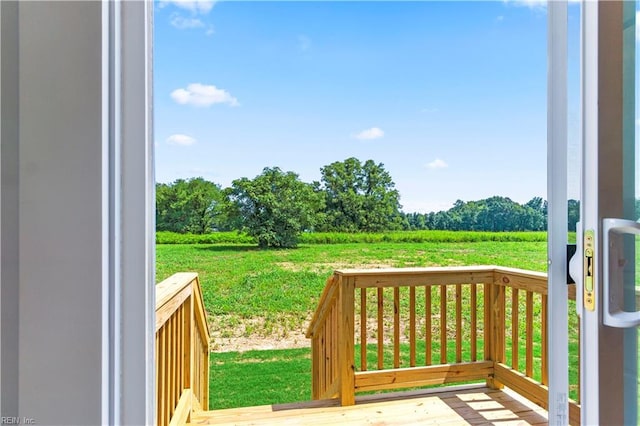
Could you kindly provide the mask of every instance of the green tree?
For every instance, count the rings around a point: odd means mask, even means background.
[[[538,196],[523,205],[505,197],[495,196],[482,200],[465,202],[461,200],[457,200],[452,208],[447,211],[442,211],[425,215],[423,224],[428,229],[451,230],[486,231],[523,231],[544,230],[546,226],[547,203]],[[415,219],[405,215],[409,220],[409,224],[415,224]]]
[[[156,230],[161,231],[170,231],[182,233],[188,233],[203,234],[216,229],[216,223],[217,210],[222,198],[222,192],[219,186],[200,177],[186,180],[180,178],[171,184],[156,183]]]
[[[526,221],[523,226],[525,230],[530,230],[541,231],[546,229],[547,225],[547,202],[540,197],[534,197],[523,206],[525,210],[525,219]]]
[[[573,199],[568,199],[568,231],[572,232],[576,232],[576,225],[580,218],[580,201]]]
[[[400,214],[399,193],[395,188],[395,184],[382,163],[377,164],[372,160],[368,160],[363,164],[357,158],[350,158],[340,162],[336,162],[321,168],[321,184],[316,184],[317,188],[325,193],[326,201],[326,214],[322,230],[332,231],[355,232],[361,231],[370,232],[399,229],[402,225],[402,218]]]
[[[247,233],[256,238],[261,248],[272,247],[288,248],[297,246],[299,235],[302,231],[312,229],[316,221],[317,213],[323,208],[323,202],[321,194],[317,193],[311,185],[300,181],[297,174],[290,172],[283,172],[277,167],[272,168],[265,168],[261,174],[252,180],[245,178],[234,180],[231,187],[225,190],[229,202],[228,206],[229,216],[236,219]]]

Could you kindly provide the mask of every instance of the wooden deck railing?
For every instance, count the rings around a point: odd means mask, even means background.
[[[183,424],[187,422],[192,412],[208,409],[209,389],[209,334],[198,275],[194,273],[179,273],[156,285],[156,389],[157,425],[162,426]]]
[[[356,392],[483,380],[492,388],[508,387],[547,409],[548,328],[547,323],[547,275],[542,273],[490,266],[475,267],[338,270],[329,278],[318,307],[307,331],[307,337],[312,339],[313,399],[339,398],[343,405],[354,405]],[[570,404],[570,419],[572,424],[579,424],[579,407],[573,400]]]

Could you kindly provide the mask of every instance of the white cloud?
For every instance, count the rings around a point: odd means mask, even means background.
[[[177,7],[191,12],[194,14],[205,14],[209,13],[215,4],[215,0],[165,0],[160,3],[162,8],[169,4],[173,5]]]
[[[176,12],[170,15],[170,24],[174,27],[180,30],[202,28],[207,28],[205,34],[208,36],[213,34],[213,26],[205,24],[200,17],[208,14],[215,4],[215,0],[161,0],[158,7],[163,8],[172,5],[184,11],[189,12],[191,16],[184,16],[184,12]]]
[[[201,28],[205,26],[205,25],[200,19],[196,18],[187,18],[175,13],[172,17],[170,22],[172,26],[178,29],[186,29]]]
[[[438,158],[435,159],[435,160],[427,164],[426,167],[433,170],[448,168],[448,164],[444,161]]]
[[[538,9],[536,10],[546,9],[547,5],[547,0],[503,0],[503,3],[510,5],[527,7],[531,9]],[[569,3],[577,3],[582,0],[568,0]],[[551,1],[555,0],[548,0]]]
[[[502,22],[504,20],[504,16],[502,15],[498,16],[497,15],[496,21],[498,22]]]
[[[300,50],[304,52],[310,49],[311,47],[311,40],[308,36],[304,35],[299,35],[298,38],[298,45]]]
[[[503,0],[504,3],[517,6],[523,6],[528,7],[532,9],[546,8],[547,2],[547,0]]]
[[[384,131],[377,127],[372,127],[372,128],[364,130],[354,135],[353,137],[360,140],[371,140],[378,139],[384,137]]]
[[[169,145],[188,146],[194,145],[196,143],[196,139],[192,137],[182,134],[175,134],[168,137],[166,141]]]
[[[171,95],[175,102],[182,104],[187,104],[199,107],[207,107],[216,104],[227,104],[231,106],[239,106],[239,101],[228,92],[213,85],[205,85],[198,83],[193,83],[188,85],[186,89],[182,88],[174,90]]]

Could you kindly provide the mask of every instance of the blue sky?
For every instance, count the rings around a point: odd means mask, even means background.
[[[384,163],[399,189],[404,212],[447,210],[458,198],[467,201],[501,194],[523,203],[535,196],[546,197],[546,10],[537,2],[324,2],[164,1],[155,4],[154,93],[157,182],[170,182],[178,178],[201,176],[226,187],[236,178],[257,176],[267,165],[298,173],[303,181],[319,180],[322,166],[351,157]],[[570,21],[573,46],[577,46],[578,11],[573,6]],[[570,111],[570,120],[576,121],[576,111]],[[569,62],[576,75],[576,60]],[[577,91],[577,81],[571,84],[574,95]]]

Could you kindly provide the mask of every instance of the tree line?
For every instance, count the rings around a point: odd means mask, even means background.
[[[233,181],[228,189],[202,178],[179,179],[170,184],[160,183],[156,184],[156,230],[200,234],[218,231],[239,230],[255,237],[261,247],[296,247],[301,232],[375,232],[403,230],[537,231],[546,229],[547,203],[538,196],[523,205],[508,198],[496,196],[482,200],[465,202],[458,200],[450,210],[433,213],[405,213],[401,211],[400,195],[391,176],[382,163],[375,163],[372,159],[362,162],[354,157],[321,167],[321,180],[310,183],[302,182],[296,173],[283,171],[277,167],[268,167],[253,179],[244,177]],[[568,206],[576,212],[577,202],[573,199]]]
[[[253,179],[244,177],[233,181],[230,187],[223,188],[202,178],[180,179],[170,184],[156,184],[156,230],[199,234],[208,232],[236,230],[243,231],[256,238],[261,247],[295,247],[300,233],[305,231],[328,232],[373,232],[402,229],[403,217],[400,211],[400,196],[390,175],[381,163],[376,164],[372,159],[362,162],[354,157],[321,167],[321,181],[310,183],[302,182],[296,173],[283,171],[277,167],[268,167]]]

